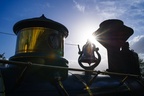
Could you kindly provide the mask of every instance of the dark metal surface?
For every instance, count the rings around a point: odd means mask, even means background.
[[[59,77],[54,78],[50,81],[51,76],[47,74],[48,70],[48,67],[51,67],[53,69],[60,69],[64,67],[59,67],[57,66],[55,67],[47,65],[37,64],[23,62],[17,62],[4,60],[0,60],[1,63],[13,63],[11,64],[10,64],[6,67],[4,66],[0,68],[3,77],[5,88],[5,92],[6,96],[40,96],[38,95],[45,96],[94,96],[143,96],[144,94],[144,85],[143,79],[142,79],[137,75],[126,74],[105,72],[98,71],[94,71],[94,72],[95,73],[90,76],[79,74],[75,74],[69,73],[67,78],[65,80],[55,79]],[[17,66],[19,63],[22,67],[22,64],[26,64],[31,66],[27,70],[26,67],[21,68]],[[79,70],[70,68],[66,68],[66,69],[70,69],[69,72],[73,70],[74,71],[85,71],[83,70]],[[23,70],[24,73],[21,78],[19,78]],[[38,67],[38,71],[35,66],[40,66]],[[93,78],[92,82],[89,81]],[[108,75],[102,75],[104,74],[110,74]],[[60,82],[58,81],[56,80],[60,80]],[[93,77],[96,76],[95,78]]]
[[[13,30],[15,33],[16,35],[21,29],[31,27],[42,27],[54,29],[59,31],[63,33],[62,34],[66,37],[68,36],[68,29],[63,25],[57,22],[47,18],[43,15],[40,17],[34,18],[22,20],[18,22],[14,25]]]

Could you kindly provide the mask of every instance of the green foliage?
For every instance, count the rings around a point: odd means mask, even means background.
[[[141,72],[141,75],[144,76],[144,60],[143,59],[139,59],[140,68]]]
[[[144,60],[143,59],[139,59],[139,61],[140,67],[144,67]]]

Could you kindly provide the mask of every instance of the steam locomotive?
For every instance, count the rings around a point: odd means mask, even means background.
[[[68,68],[68,60],[63,58],[64,50],[64,40],[68,35],[68,29],[63,25],[55,21],[49,19],[42,15],[41,17],[33,18],[22,20],[16,23],[13,28],[14,32],[17,36],[16,48],[15,55],[6,60],[4,58],[0,59],[0,96],[144,96],[144,82],[142,77],[141,77],[137,54],[129,49],[129,45],[126,41],[133,33],[133,29],[125,25],[124,25],[123,21],[116,19],[105,20],[100,24],[100,28],[93,33],[93,36],[95,36],[97,41],[101,43],[107,50],[108,56],[108,69],[105,71],[96,71],[95,68],[100,64],[101,58],[97,48],[90,42],[88,42],[84,45],[81,51],[79,47],[79,53],[78,64],[84,69]],[[85,74],[73,74],[68,71],[79,71]],[[85,66],[85,62],[89,64],[89,66]],[[98,55],[97,58],[95,57],[96,53]]]

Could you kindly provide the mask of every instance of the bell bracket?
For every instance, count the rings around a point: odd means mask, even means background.
[[[94,70],[94,68],[98,66],[101,60],[101,56],[98,51],[99,49],[100,48],[96,48],[95,45],[94,45],[90,47],[87,47],[91,45],[85,46],[87,45],[86,43],[83,47],[82,52],[80,49],[79,44],[78,46],[79,52],[78,52],[80,55],[78,59],[78,62],[80,66],[84,69],[90,70]],[[85,66],[84,63],[88,63],[89,65],[90,66]],[[95,53],[96,53],[98,58],[95,57]],[[88,53],[87,51],[90,50],[92,51]],[[86,49],[88,50],[85,50]]]

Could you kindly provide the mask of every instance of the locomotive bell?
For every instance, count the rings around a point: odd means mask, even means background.
[[[98,52],[98,48],[96,48],[94,44],[93,44],[88,40],[84,46],[83,47],[81,52],[79,47],[79,53],[80,55],[78,59],[79,64],[82,68],[87,69],[88,69],[88,68],[93,70],[97,65],[98,67],[99,62],[100,64],[101,58],[101,57],[99,53]],[[90,65],[88,67],[82,64],[83,63],[87,63]],[[95,51],[98,56],[98,58],[95,57]],[[95,63],[92,65],[90,64]]]
[[[92,44],[88,41],[87,42],[83,47],[83,48],[82,52],[83,50],[81,57],[78,59],[82,62],[87,63],[90,65],[90,64],[95,62],[96,60],[96,58],[94,52],[94,45]]]
[[[15,55],[10,58],[10,60],[17,61],[30,62],[34,63],[50,65],[57,66],[68,67],[67,65],[68,61],[67,60],[63,58],[64,52],[64,37],[65,39],[68,35],[68,31],[67,28],[63,25],[59,23],[52,20],[48,19],[43,15],[41,17],[35,18],[30,19],[22,20],[18,22],[14,25],[13,30],[14,32],[17,36],[16,48]],[[67,75],[67,73],[67,70],[61,70],[61,73]],[[54,69],[50,69],[48,70],[52,70]],[[66,72],[64,72],[62,71],[66,71]]]

